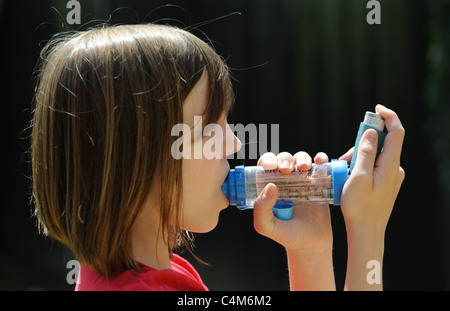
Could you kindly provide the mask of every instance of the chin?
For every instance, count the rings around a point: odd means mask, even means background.
[[[215,224],[208,227],[205,227],[200,230],[197,230],[196,233],[208,233],[212,231],[214,229],[215,229],[218,223],[217,221]]]
[[[196,210],[195,215],[190,215],[189,220],[185,224],[184,230],[197,233],[206,233],[211,231],[216,228],[217,224],[218,224],[220,212],[225,209],[229,206],[229,201],[220,189],[220,194],[214,197],[204,201],[198,205]]]
[[[218,218],[217,221],[214,222],[212,221],[207,224],[205,223],[203,223],[197,226],[191,230],[189,230],[187,231],[198,233],[207,233],[211,231],[216,227],[218,223]]]
[[[189,231],[199,233],[207,233],[215,229],[218,224],[220,211],[216,213],[218,214],[212,215],[207,216],[209,217],[202,218],[202,222],[197,223],[193,226],[192,230],[187,230]]]

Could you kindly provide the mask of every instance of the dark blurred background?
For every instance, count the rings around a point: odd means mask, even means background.
[[[365,111],[373,111],[376,104],[381,103],[397,112],[406,130],[402,161],[406,176],[387,229],[384,268],[384,286],[386,290],[450,290],[450,62],[450,0],[415,1],[401,0],[381,0],[381,25],[370,25],[366,22],[367,0],[277,0],[177,1],[135,0],[129,1],[81,0],[81,25],[67,25],[67,0],[22,1],[0,0],[2,75],[1,91],[2,117],[4,182],[0,218],[0,290],[71,290],[75,287],[66,283],[66,262],[74,257],[57,243],[37,234],[36,221],[31,215],[28,146],[30,107],[33,94],[33,70],[41,48],[54,33],[75,29],[85,29],[106,21],[113,24],[159,22],[185,27],[198,25],[194,33],[205,40],[210,40],[232,69],[237,99],[228,123],[280,124],[280,150],[294,152],[303,150],[312,154],[323,150],[332,158],[337,158],[353,145],[357,130]],[[197,236],[196,254],[212,266],[203,266],[185,254],[198,270],[207,286],[213,290],[288,290],[288,277],[285,253],[276,243],[257,234],[253,228],[251,211],[242,212],[229,208],[221,213],[219,224],[212,232]],[[339,208],[332,207],[334,242],[335,271],[338,289],[343,289],[346,264],[346,243],[345,228]],[[241,164],[243,160],[232,160],[230,166]],[[245,165],[253,165],[257,160],[246,160]],[[241,13],[214,21],[233,12]]]

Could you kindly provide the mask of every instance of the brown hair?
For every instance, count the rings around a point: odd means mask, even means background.
[[[183,102],[205,70],[208,75],[210,100],[204,113],[205,124],[217,121],[222,114],[230,109],[233,99],[233,94],[228,69],[220,56],[207,44],[189,32],[171,26],[153,25],[121,25],[104,27],[53,38],[42,51],[35,92],[31,147],[34,209],[43,232],[50,235],[70,248],[81,262],[93,268],[104,276],[111,276],[123,270],[138,268],[131,251],[131,231],[151,186],[153,178],[160,178],[161,208],[160,228],[168,235],[173,230],[168,220],[174,216],[176,220],[176,231],[180,238],[179,216],[182,199],[181,161],[171,157],[170,148],[176,137],[171,137],[171,127],[183,121]],[[173,252],[175,235],[170,235],[169,252]],[[158,174],[158,167],[164,167],[164,174]],[[180,235],[186,244],[188,235]]]

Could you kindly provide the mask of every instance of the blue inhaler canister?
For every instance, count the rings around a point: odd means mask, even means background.
[[[384,141],[387,133],[384,130],[384,120],[382,116],[376,113],[370,112],[366,112],[363,122],[360,123],[360,125],[355,143],[353,156],[351,162],[350,166],[349,173],[351,173],[356,162],[357,154],[358,149],[360,140],[362,136],[367,129],[373,129],[377,131],[378,137],[378,142],[376,158],[379,155],[383,147]]]
[[[288,174],[280,174],[278,170],[266,171],[260,166],[238,166],[234,169],[230,170],[227,178],[222,186],[222,190],[228,199],[231,205],[235,206],[241,210],[253,208],[253,205],[256,199],[268,183],[272,183],[276,185],[278,189],[278,199],[273,211],[276,217],[282,220],[289,220],[292,216],[294,204],[304,202],[324,202],[335,205],[340,205],[340,199],[343,187],[349,176],[347,162],[342,160],[335,160],[324,164],[313,164],[311,169],[307,171],[300,171],[296,170]]]

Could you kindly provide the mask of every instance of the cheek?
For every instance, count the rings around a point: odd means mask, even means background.
[[[192,214],[197,212],[200,213],[204,212],[213,202],[215,198],[217,190],[216,187],[217,180],[213,176],[209,176],[206,174],[193,174],[188,178],[183,178],[183,203],[186,213]]]
[[[189,198],[195,201],[203,200],[212,196],[217,184],[218,177],[217,176],[217,170],[213,162],[214,161],[190,159],[192,160],[183,160],[182,178],[183,186],[183,198]]]
[[[218,178],[212,166],[206,161],[198,161],[203,163],[186,163],[183,176],[183,208],[182,223],[183,229],[194,232],[207,232],[212,230],[217,224],[220,211],[226,207],[226,202],[220,201],[223,199],[220,195],[218,183]]]

